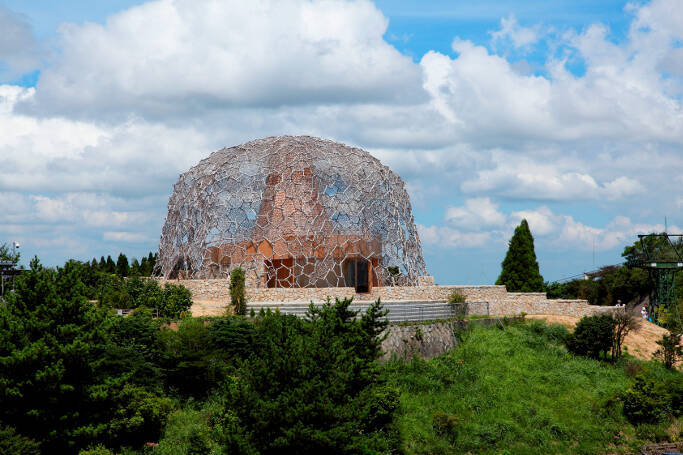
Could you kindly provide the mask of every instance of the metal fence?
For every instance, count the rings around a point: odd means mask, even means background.
[[[486,317],[490,315],[488,302],[480,302],[455,303],[437,302],[385,302],[382,307],[389,310],[387,316],[388,322],[414,322],[450,319],[462,319],[474,316],[481,316]],[[252,309],[257,313],[262,309],[278,310],[281,314],[291,314],[300,317],[306,316],[310,304],[298,303],[277,304],[269,302],[249,303],[246,308],[249,313]],[[369,303],[353,303],[349,308],[354,311],[365,312],[370,305]],[[319,307],[323,304],[319,303],[314,305]]]

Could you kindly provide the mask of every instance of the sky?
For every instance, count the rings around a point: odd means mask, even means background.
[[[665,230],[681,234],[683,223],[683,3],[679,0],[625,1],[401,1],[223,0],[93,1],[0,0],[0,242],[20,242],[24,263],[37,254],[46,265],[58,265],[70,258],[83,260],[104,255],[138,257],[157,248],[170,194],[179,175],[215,150],[263,137],[286,134],[319,136],[366,149],[402,177],[409,192],[427,266],[439,284],[492,284],[496,279],[512,233],[523,217],[530,223],[542,275],[550,282],[621,261],[621,251],[641,233]]]

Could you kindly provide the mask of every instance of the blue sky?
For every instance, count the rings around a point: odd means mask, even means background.
[[[662,229],[665,215],[672,232],[683,226],[683,108],[683,5],[675,0],[629,3],[622,1],[343,2],[263,1],[256,6],[242,2],[0,1],[0,28],[11,31],[0,38],[0,207],[0,241],[21,240],[25,258],[37,253],[47,264],[122,252],[134,257],[156,248],[170,190],[178,175],[214,150],[260,137],[279,134],[312,134],[368,149],[403,177],[411,195],[428,268],[440,283],[491,283],[496,279],[511,231],[523,216],[530,221],[543,276],[551,281],[619,261],[621,250],[641,232]]]

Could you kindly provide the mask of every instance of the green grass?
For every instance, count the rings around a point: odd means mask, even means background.
[[[621,365],[612,365],[571,355],[560,345],[567,330],[560,326],[548,326],[537,321],[530,323],[514,324],[505,328],[477,326],[471,327],[463,337],[459,347],[438,358],[426,361],[417,358],[408,363],[392,362],[385,366],[387,381],[400,391],[402,409],[398,420],[407,454],[461,454],[470,452],[488,454],[532,454],[565,453],[589,454],[627,451],[626,440],[633,446],[640,442],[635,439],[635,429],[622,417],[620,401],[614,399],[633,382]]]

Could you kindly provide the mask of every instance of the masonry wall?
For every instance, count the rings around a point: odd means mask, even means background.
[[[400,359],[409,359],[416,355],[428,359],[438,356],[457,346],[457,341],[452,323],[445,322],[440,323],[413,325],[390,325],[387,329],[386,337],[382,343],[382,347],[383,355],[380,360],[387,360],[395,356]]]
[[[246,292],[247,302],[263,302],[296,303],[321,302],[327,299],[353,297],[356,302],[373,301],[379,298],[388,305],[394,302],[445,302],[454,289],[464,293],[469,302],[486,302],[471,305],[471,313],[481,314],[486,312],[486,303],[490,315],[513,315],[522,313],[533,314],[553,314],[579,317],[613,311],[615,307],[589,305],[586,300],[549,300],[545,293],[519,293],[507,292],[505,286],[490,285],[474,286],[455,285],[451,286],[424,285],[414,286],[374,287],[370,293],[356,294],[354,288],[346,287],[322,288],[265,288],[247,287]],[[183,285],[191,291],[195,304],[192,309],[194,315],[216,315],[224,313],[230,306],[229,279],[208,279],[206,280],[169,280],[169,282]],[[159,280],[162,285],[166,280]]]

